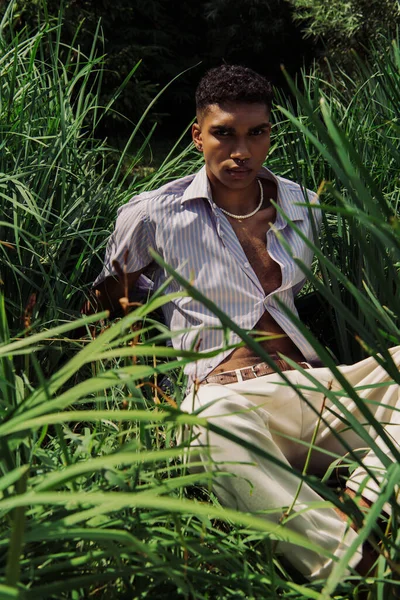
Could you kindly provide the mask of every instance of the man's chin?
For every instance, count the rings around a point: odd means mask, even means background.
[[[252,170],[241,171],[239,172],[231,170],[224,172],[220,179],[221,183],[229,187],[237,188],[246,187],[253,183],[256,178],[256,172]]]

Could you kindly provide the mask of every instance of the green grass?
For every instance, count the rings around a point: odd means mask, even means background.
[[[314,73],[303,77],[302,88],[306,91],[302,96],[289,81],[296,99],[296,105],[288,104],[282,96],[279,100],[278,112],[285,117],[278,125],[279,131],[269,164],[311,188],[321,192],[321,200],[326,209],[324,213],[324,228],[321,240],[321,251],[324,257],[320,262],[319,275],[323,282],[323,297],[329,297],[328,309],[335,334],[329,343],[334,346],[339,360],[348,363],[364,357],[365,350],[354,334],[359,333],[364,343],[381,351],[390,343],[395,343],[399,336],[398,317],[399,270],[400,262],[399,232],[400,168],[398,139],[400,130],[398,107],[400,99],[398,41],[393,43],[384,57],[377,51],[372,52],[371,65],[358,63],[358,77],[352,79],[342,72],[342,80],[323,81]],[[320,288],[319,282],[314,280],[315,287]],[[347,310],[347,315],[343,313],[343,305]]]
[[[398,506],[394,486],[400,477],[398,463],[387,469],[387,488],[365,521],[359,535],[379,541],[381,550],[375,573],[366,582],[355,574],[352,580],[341,582],[345,561],[339,562],[328,580],[310,584],[282,563],[274,551],[275,539],[290,539],[301,547],[308,544],[290,531],[257,516],[221,508],[211,490],[210,474],[190,475],[175,444],[175,430],[183,424],[205,423],[200,414],[190,416],[178,411],[183,392],[182,366],[200,355],[188,352],[183,358],[164,343],[171,335],[153,313],[169,299],[159,294],[107,329],[102,315],[78,319],[78,308],[102,261],[108,233],[112,230],[117,207],[141,190],[153,189],[174,178],[196,171],[202,160],[191,148],[173,150],[156,171],[138,178],[138,168],[149,137],[140,143],[140,124],[133,126],[131,138],[121,154],[96,137],[96,126],[112,106],[100,107],[97,100],[102,80],[102,60],[95,38],[90,56],[83,56],[77,47],[63,47],[58,23],[45,23],[40,31],[11,35],[5,19],[0,29],[0,277],[2,281],[0,308],[0,598],[65,599],[107,598],[274,599],[361,598],[359,591],[369,587],[372,599],[391,600],[398,585],[393,565],[399,565]],[[383,366],[399,384],[400,377],[386,349],[399,343],[399,269],[400,265],[398,108],[400,92],[398,41],[383,58],[376,52],[369,65],[359,63],[358,77],[321,82],[316,73],[304,76],[303,95],[294,90],[295,103],[281,97],[275,113],[274,142],[268,164],[272,170],[318,190],[323,180],[324,230],[310,285],[321,297],[324,305],[306,335],[326,364],[336,371],[331,353],[317,340],[322,322],[339,360],[349,362],[381,351]],[[334,489],[307,473],[298,475],[335,506],[342,505]],[[392,503],[393,517],[378,530],[380,506],[385,501]],[[94,322],[94,340],[74,341],[73,331],[83,325],[91,329]],[[211,306],[227,329],[238,329],[217,307]],[[165,373],[172,381],[167,395],[157,386]],[[183,280],[188,294],[210,303]],[[239,330],[241,337],[257,351],[257,342]],[[351,503],[341,508],[355,516],[358,509]],[[360,404],[356,391],[347,385],[346,393]]]

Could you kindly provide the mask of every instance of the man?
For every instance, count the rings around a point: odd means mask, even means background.
[[[287,525],[330,553],[329,557],[285,543],[280,543],[279,548],[298,570],[310,579],[327,576],[337,557],[342,556],[358,536],[334,509],[311,507],[322,498],[304,483],[299,490],[299,479],[286,466],[303,467],[311,439],[322,451],[312,455],[316,470],[327,468],[333,453],[344,454],[345,450],[332,433],[332,429],[345,429],[339,413],[310,382],[310,377],[328,389],[342,389],[329,370],[321,365],[313,349],[281,307],[281,302],[295,315],[294,298],[305,282],[304,274],[292,258],[297,256],[309,267],[313,254],[301,237],[312,239],[320,221],[317,196],[310,192],[304,193],[297,184],[274,175],[263,167],[270,145],[272,94],[270,84],[261,76],[246,68],[225,65],[208,72],[199,84],[196,94],[197,120],[192,129],[194,145],[204,155],[205,165],[199,173],[170,183],[158,190],[141,194],[120,209],[115,229],[108,244],[103,271],[95,282],[95,294],[101,307],[114,310],[124,293],[125,283],[112,266],[114,260],[126,266],[128,288],[132,290],[150,267],[155,268],[152,278],[157,289],[169,275],[154,263],[149,249],[153,248],[177,271],[217,305],[243,330],[268,332],[269,338],[260,344],[277,367],[272,368],[247,346],[227,350],[220,321],[197,300],[181,296],[164,307],[165,318],[172,331],[175,349],[190,349],[197,345],[203,351],[222,349],[217,356],[200,360],[185,367],[191,387],[181,407],[186,411],[202,408],[202,415],[245,442],[240,444],[201,428],[195,428],[192,444],[203,462],[204,468],[232,475],[214,478],[215,491],[223,504],[247,511],[276,510],[265,517],[277,521],[290,506],[294,516]],[[341,370],[351,384],[367,387],[359,394],[375,402],[369,407],[379,421],[389,423],[400,406],[398,386],[367,388],[388,379],[386,372],[371,358]],[[362,488],[361,505],[366,506],[376,499],[383,464],[371,451],[365,461],[377,474],[374,481],[363,468],[357,469],[348,483],[348,493],[353,496]],[[364,442],[349,429],[341,434],[351,448],[359,448]],[[345,409],[362,420],[356,405],[345,396],[342,402]],[[400,439],[399,426],[393,417],[393,424],[386,429],[396,442]],[[363,556],[360,549],[350,558],[349,567],[356,567]],[[303,397],[285,383],[279,372],[302,391]],[[179,292],[182,287],[174,280],[168,287],[168,292]],[[261,448],[272,460],[251,451],[251,445]],[[392,358],[400,364],[400,349],[394,349]],[[228,340],[231,345],[241,341],[233,332]],[[295,369],[286,360],[299,365]]]

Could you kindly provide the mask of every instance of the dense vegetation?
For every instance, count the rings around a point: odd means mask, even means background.
[[[190,475],[174,442],[176,426],[202,420],[179,412],[183,391],[182,365],[198,356],[194,351],[181,358],[165,343],[170,335],[153,311],[169,300],[159,293],[107,329],[99,317],[78,318],[82,297],[98,270],[117,207],[135,193],[197,169],[200,160],[190,147],[180,154],[173,152],[156,172],[140,178],[138,168],[148,137],[142,137],[139,123],[128,142],[142,149],[132,155],[129,144],[121,155],[95,136],[99,124],[113,109],[119,92],[114,93],[105,109],[100,106],[104,61],[97,53],[97,37],[85,53],[76,45],[64,46],[59,25],[44,22],[37,33],[27,30],[11,36],[7,16],[0,27],[0,271],[1,287],[0,322],[0,598],[192,598],[352,598],[368,586],[374,599],[390,600],[398,589],[399,542],[396,485],[400,477],[398,462],[389,466],[384,491],[360,528],[360,540],[368,538],[379,554],[376,570],[365,582],[357,575],[343,583],[347,557],[338,563],[328,580],[309,584],[283,565],[273,551],[275,540],[284,536],[301,546],[305,541],[259,517],[222,509],[210,490],[210,475]],[[320,191],[324,209],[324,231],[309,289],[318,291],[324,305],[310,319],[314,332],[330,343],[339,361],[350,362],[369,354],[382,353],[382,364],[399,384],[400,378],[386,349],[400,344],[399,313],[400,254],[399,183],[400,158],[398,108],[400,101],[400,47],[397,39],[385,55],[374,51],[369,62],[356,62],[351,78],[339,70],[325,81],[314,72],[303,75],[303,96],[294,89],[291,102],[282,96],[274,112],[274,141],[268,161],[270,169]],[[307,480],[329,502],[341,504],[328,473],[321,483],[303,472],[298,478]],[[335,362],[323,343],[305,331],[322,359],[335,371]],[[391,502],[393,517],[380,522],[383,502]],[[89,329],[86,339],[74,339],[73,331],[83,324]],[[133,66],[120,87],[128,86],[136,72]],[[354,504],[341,506],[349,515],[358,513]],[[219,315],[224,326],[233,327],[226,316]],[[344,392],[360,402],[355,389]],[[163,374],[169,375],[169,389],[162,382]],[[188,294],[199,294],[188,285]]]
[[[244,64],[265,75],[281,88],[286,87],[280,69],[282,63],[293,77],[304,65],[310,67],[315,60],[322,66],[326,57],[349,70],[353,61],[352,50],[364,55],[372,40],[379,46],[383,43],[380,35],[393,36],[400,25],[400,10],[398,0],[245,0],[221,0],[175,3],[164,0],[47,0],[14,0],[9,18],[15,33],[36,26],[62,13],[63,25],[60,42],[77,46],[88,55],[100,23],[97,48],[99,54],[106,54],[99,103],[106,104],[134,66],[140,61],[140,67],[130,80],[114,105],[116,110],[103,119],[99,132],[101,136],[126,139],[127,121],[120,118],[120,113],[135,123],[157,92],[175,77],[180,75],[168,96],[162,96],[147,117],[145,126],[148,130],[153,122],[162,123],[158,141],[175,136],[177,126],[183,129],[193,114],[193,89],[204,70],[222,62]],[[0,0],[0,17],[11,4]]]
[[[183,128],[193,116],[193,90],[202,73],[208,68],[224,61],[249,65],[282,84],[279,64],[284,63],[293,74],[302,66],[303,60],[312,61],[311,42],[303,41],[299,28],[293,23],[291,5],[285,0],[266,2],[262,0],[250,0],[239,5],[225,0],[175,3],[158,0],[101,0],[64,0],[62,42],[78,44],[84,53],[89,53],[100,20],[102,30],[96,46],[101,54],[106,53],[100,102],[106,103],[136,63],[141,60],[141,65],[114,106],[118,111],[136,122],[155,94],[174,77],[179,76],[169,95],[161,98],[146,121],[147,128],[153,120],[163,121],[163,131],[175,135],[177,126]],[[57,0],[16,0],[13,4],[13,14],[9,17],[16,32],[58,15],[61,3]],[[100,132],[122,137],[127,123],[119,119],[117,113],[112,113],[104,121]],[[274,60],[265,60],[271,55]]]
[[[337,63],[351,67],[351,51],[368,52],[372,41],[376,43],[382,41],[382,36],[395,33],[400,20],[400,4],[395,0],[329,0],[288,0],[294,8],[294,18],[303,23],[304,31],[306,35],[315,39],[321,39],[324,43],[325,53]]]

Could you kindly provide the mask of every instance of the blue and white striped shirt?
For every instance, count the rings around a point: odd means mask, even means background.
[[[283,216],[278,213],[273,227],[267,232],[266,241],[269,254],[281,266],[282,282],[278,289],[266,295],[229,221],[213,200],[205,166],[195,175],[191,175],[170,183],[157,190],[140,194],[119,209],[115,229],[108,242],[104,267],[94,284],[98,284],[108,276],[116,274],[111,261],[116,260],[123,266],[125,252],[129,249],[126,268],[129,273],[141,270],[153,261],[148,248],[153,248],[170,265],[188,280],[194,281],[195,287],[216,304],[239,326],[248,331],[252,330],[266,309],[300,350],[307,361],[318,360],[311,346],[278,305],[278,298],[295,314],[294,297],[305,283],[305,276],[290,255],[300,258],[308,267],[314,257],[312,251],[289,225]],[[165,319],[171,330],[177,332],[172,341],[176,349],[191,349],[201,336],[201,351],[217,350],[224,346],[224,336],[219,319],[199,302],[189,297],[180,297],[164,306]],[[274,175],[264,167],[257,176],[273,180],[277,186],[277,203],[285,214],[309,239],[313,238],[309,209],[295,203],[318,203],[317,195],[309,191],[306,199],[302,188],[293,182]],[[203,359],[186,366],[185,370],[191,381],[195,376],[202,379],[232,351],[228,349],[211,358]],[[161,267],[157,267],[153,279],[155,290],[167,279],[168,275]],[[166,293],[180,292],[181,286],[174,280],[167,288]],[[280,233],[291,250],[291,254],[286,251],[275,232]],[[312,210],[317,228],[321,219],[320,210]],[[241,340],[232,332],[228,342],[233,345]]]

